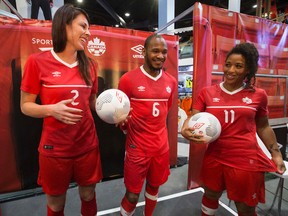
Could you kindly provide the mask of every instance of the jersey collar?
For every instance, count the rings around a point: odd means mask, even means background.
[[[245,84],[243,82],[243,85],[239,88],[231,92],[226,89],[223,84],[225,82],[221,82],[220,85],[221,90],[228,94],[233,95],[239,92],[245,88]]]
[[[59,57],[52,48],[51,53],[55,59],[66,66],[70,68],[72,68],[78,65],[78,61],[75,62],[71,64],[68,64],[68,63],[64,61],[60,58]]]
[[[146,76],[155,81],[157,81],[162,75],[162,68],[159,73],[156,77],[151,76],[147,71],[146,73],[146,69],[145,71],[143,64],[142,66],[140,66],[141,71],[146,75],[144,76]]]

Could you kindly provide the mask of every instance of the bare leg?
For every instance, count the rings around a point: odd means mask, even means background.
[[[47,204],[50,209],[55,212],[58,212],[64,209],[65,205],[66,197],[66,193],[64,194],[55,196],[53,195],[46,195],[47,199]]]
[[[244,203],[236,202],[235,203],[236,207],[239,215],[242,216],[256,216],[255,210],[255,206],[249,206]]]

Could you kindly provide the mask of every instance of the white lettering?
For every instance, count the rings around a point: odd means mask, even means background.
[[[133,54],[133,58],[139,58],[143,59],[145,57],[143,55],[139,55],[135,54],[134,56]]]
[[[32,44],[36,44],[47,45],[52,45],[52,40],[46,39],[36,38],[32,38]]]

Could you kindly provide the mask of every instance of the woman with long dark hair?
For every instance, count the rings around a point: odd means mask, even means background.
[[[52,25],[52,30],[53,50],[34,54],[29,57],[25,65],[21,88],[21,109],[23,113],[29,116],[37,118],[44,118],[43,128],[39,148],[39,169],[38,182],[42,187],[47,196],[47,215],[59,216],[64,215],[64,209],[67,190],[72,179],[78,184],[81,201],[81,215],[85,216],[96,215],[97,213],[95,190],[96,183],[102,179],[102,174],[98,141],[93,117],[90,109],[95,109],[95,105],[97,89],[97,65],[85,55],[84,50],[90,36],[89,27],[89,17],[85,11],[68,4],[59,8],[55,14]],[[36,98],[38,94],[40,96],[41,104],[36,104]]]

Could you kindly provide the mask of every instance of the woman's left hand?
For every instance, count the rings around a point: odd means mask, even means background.
[[[272,158],[272,159],[274,162],[277,168],[277,171],[276,172],[280,174],[282,174],[286,171],[286,167],[284,162],[281,156],[275,156],[273,157]]]
[[[186,127],[182,127],[181,133],[183,136],[184,137],[192,142],[201,144],[205,143],[205,141],[203,137],[205,137],[201,134],[199,134],[195,133],[195,129],[194,128]]]

